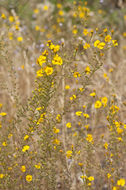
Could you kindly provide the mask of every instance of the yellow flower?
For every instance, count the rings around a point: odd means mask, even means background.
[[[104,72],[103,76],[108,82],[109,80],[109,78],[106,72],[105,74]]]
[[[46,71],[47,76],[52,74],[53,72],[53,68],[52,67],[48,67],[48,65],[45,69],[45,73]]]
[[[109,30],[106,28],[102,31],[105,33]]]
[[[39,162],[38,164],[34,165],[36,169],[40,169],[41,168],[41,164]]]
[[[61,57],[57,54],[56,54],[53,59],[52,62],[53,65],[62,65],[63,62]]]
[[[80,12],[79,16],[80,18],[84,18],[85,16],[84,12]]]
[[[10,138],[14,135],[10,133],[8,136],[8,138]]]
[[[107,141],[104,145],[104,147],[107,151],[108,147],[108,145]]]
[[[24,145],[26,146],[23,146],[22,152],[27,152],[25,151],[29,150],[30,147],[28,145]]]
[[[83,113],[83,115],[85,118],[89,118],[90,117],[87,113]]]
[[[43,72],[42,68],[40,69],[36,72],[37,76],[38,77],[42,77],[43,76]]]
[[[53,50],[55,46],[49,39],[47,46],[49,46],[50,49]]]
[[[94,177],[93,176],[89,176],[91,177],[88,177],[89,182],[90,181],[94,181]]]
[[[59,113],[56,117],[57,122],[59,122],[60,124],[61,120],[61,115]]]
[[[101,41],[97,40],[94,42],[94,47],[97,47],[100,42]]]
[[[60,8],[58,9],[62,8],[62,4],[58,3],[57,4],[57,8]]]
[[[57,134],[61,131],[55,127],[54,126],[53,131],[56,135]]]
[[[79,88],[79,89],[82,93],[84,90],[84,88]]]
[[[24,65],[21,65],[21,68],[24,69]]]
[[[76,78],[81,76],[79,72],[74,72],[73,76]]]
[[[106,36],[105,37],[105,42],[110,42],[111,41],[111,37],[112,36],[108,35]]]
[[[54,53],[55,53],[59,51],[60,50],[60,46],[58,45],[56,45],[56,47],[55,45],[53,49]]]
[[[77,29],[73,29],[72,32],[73,34],[77,34],[78,30]]]
[[[112,35],[114,33],[114,29],[112,29],[111,31]]]
[[[89,125],[84,125],[85,129],[88,130],[89,129]]]
[[[4,174],[0,174],[0,178],[1,180],[4,176]]]
[[[76,131],[73,135],[75,138],[77,136],[77,132]]]
[[[63,14],[65,13],[61,10],[57,13],[61,16],[65,15]]]
[[[48,45],[50,49],[54,51],[54,53],[58,52],[60,50],[60,46],[58,45],[55,46],[51,41],[48,41],[47,47]]]
[[[78,164],[80,167],[84,166],[82,165],[84,164],[79,162]]]
[[[91,134],[87,134],[86,140],[89,142],[93,142],[93,138]]]
[[[120,127],[120,123],[117,121],[113,120],[113,122],[116,126],[117,128]]]
[[[124,128],[125,130],[126,128],[126,124],[123,124]]]
[[[15,29],[18,30],[19,30],[19,26],[17,25],[15,25]]]
[[[35,27],[36,32],[37,31],[41,30],[40,29],[40,28],[37,24]]]
[[[87,179],[87,176],[83,175],[79,177],[81,177],[81,179]]]
[[[6,19],[6,17],[4,13],[2,13],[1,16],[1,18]]]
[[[25,172],[26,170],[26,168],[23,164],[20,169],[21,169],[22,172]]]
[[[70,97],[71,102],[73,99],[73,97]]]
[[[97,93],[93,92],[89,94],[91,95],[89,96],[95,97],[97,95],[95,94]]]
[[[13,16],[9,16],[9,20],[10,22],[14,22],[14,17]]]
[[[95,103],[95,107],[96,109],[101,107],[102,105],[102,104],[98,99]]]
[[[85,73],[88,74],[90,74],[91,71],[89,66],[88,65],[85,69]]]
[[[117,40],[112,40],[114,46],[118,46],[118,44]]]
[[[108,101],[107,97],[102,97],[101,102],[103,103],[104,107],[106,106]]]
[[[106,44],[104,42],[100,42],[97,46],[97,48],[102,49],[103,49]]]
[[[73,98],[76,99],[76,95],[73,94]]]
[[[117,190],[117,187],[115,185],[112,190]]]
[[[76,114],[77,116],[81,116],[82,112],[81,111],[77,111]]]
[[[66,157],[69,158],[72,156],[72,151],[70,150],[69,149],[66,153]]]
[[[115,105],[114,107],[116,111],[119,111],[119,107]]]
[[[47,11],[49,7],[46,5],[43,7],[44,12],[45,11]]]
[[[20,36],[21,37],[17,37],[17,41],[22,42],[23,40],[24,39]]]
[[[37,14],[39,13],[39,10],[38,9],[34,9],[34,13]]]
[[[85,36],[88,34],[88,30],[86,29],[85,30],[84,28],[83,33]]]
[[[73,16],[74,17],[75,17],[76,19],[77,15],[74,11]]]
[[[113,72],[113,68],[110,68],[109,71],[111,74]]]
[[[40,117],[37,123],[37,125],[38,125],[43,122],[44,119],[41,117]]]
[[[104,56],[104,55],[105,54],[100,52],[100,55],[101,57]]]
[[[88,43],[84,43],[86,44],[82,47],[85,49],[86,49],[90,48],[90,44]]]
[[[123,129],[120,129],[119,126],[116,130],[118,134],[122,134],[123,133]]]
[[[1,144],[4,146],[4,147],[8,145],[5,141]]]
[[[29,137],[29,135],[25,135],[24,138],[24,140],[27,140]]]
[[[122,186],[122,188],[125,184],[125,179],[122,178],[118,180],[117,183],[118,186]]]
[[[0,103],[0,108],[4,105]]]
[[[26,177],[26,181],[31,182],[32,180],[32,175],[27,175]]]
[[[70,97],[71,102],[73,99],[76,99],[76,95],[73,94],[72,97]]]
[[[111,175],[109,172],[107,175],[108,179],[112,176]]]
[[[43,56],[47,56],[48,55],[48,51],[46,49],[42,54]]]
[[[54,139],[53,142],[55,144],[60,145],[60,140],[56,139]]]
[[[119,142],[123,142],[123,139],[120,137],[117,138]]]
[[[2,116],[6,116],[8,114],[4,112],[1,112],[0,115]]]
[[[98,12],[100,14],[104,13],[103,12],[103,10],[99,9]]]
[[[72,127],[70,122],[69,121],[66,125],[67,128],[71,128]]]
[[[65,87],[66,90],[70,89],[70,87],[71,86],[67,85]]]
[[[38,58],[36,63],[40,65],[41,67],[42,65],[42,64],[46,62],[46,56],[44,55],[40,55],[39,58]]]
[[[103,49],[106,44],[103,42],[98,41],[100,40],[96,40],[94,43],[94,47],[97,47],[99,49]]]
[[[43,108],[41,107],[36,108],[37,111],[39,111]]]

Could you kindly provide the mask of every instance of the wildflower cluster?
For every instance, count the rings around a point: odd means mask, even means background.
[[[21,1],[19,8],[17,0],[15,0],[15,9],[9,10],[13,5],[8,0],[8,10],[5,5],[0,10],[0,65],[1,79],[0,110],[0,189],[37,189],[41,190],[76,189],[97,190],[104,189],[117,190],[126,188],[126,172],[125,161],[126,153],[125,148],[126,144],[125,97],[125,44],[126,36],[125,31],[115,31],[106,24],[110,23],[103,18],[109,19],[106,11],[101,9],[97,10],[90,8],[91,1],[55,2],[55,6],[51,1],[38,2],[33,0],[30,5],[26,3],[28,7],[29,16],[20,14],[25,10],[24,5]],[[126,25],[126,16],[123,11],[123,24]],[[117,28],[114,24],[112,28]]]

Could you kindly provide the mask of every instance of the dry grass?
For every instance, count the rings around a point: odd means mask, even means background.
[[[9,11],[4,5],[0,9],[1,16],[0,21],[0,83],[1,87],[0,94],[0,154],[0,189],[29,190],[79,190],[83,189],[114,190],[125,189],[126,170],[125,166],[126,158],[126,153],[125,149],[126,143],[126,121],[125,117],[126,113],[126,88],[125,84],[126,78],[126,48],[125,44],[126,40],[125,28],[126,24],[126,15],[125,10],[116,10],[114,20],[109,21],[110,15],[102,10],[89,10],[86,4],[81,2],[73,3],[58,3],[55,5],[49,2],[37,3],[33,0],[30,6],[28,6],[29,14],[20,15],[19,9]],[[99,40],[105,43],[105,47],[94,46],[95,40]],[[54,64],[54,58],[57,53],[63,62],[62,64],[57,58],[57,63]],[[41,63],[40,56],[42,53],[46,62]],[[105,42],[105,38],[109,34],[113,38]],[[41,68],[43,72],[41,77],[37,71]],[[115,24],[121,18],[120,24],[120,28]],[[117,39],[118,47],[111,41]],[[88,30],[87,34],[83,32],[84,28]],[[121,15],[119,19],[116,15]],[[112,27],[108,26],[112,23]],[[47,50],[45,54],[43,50]]]

